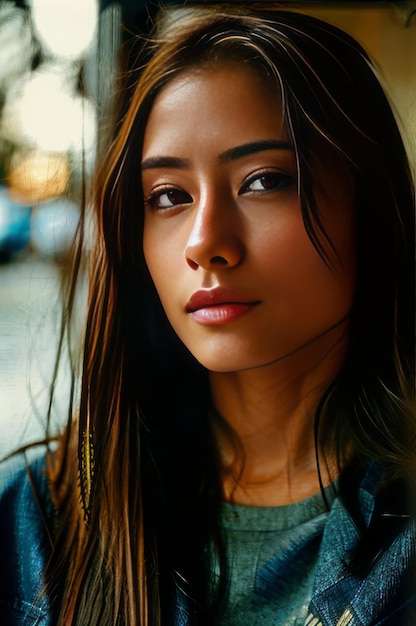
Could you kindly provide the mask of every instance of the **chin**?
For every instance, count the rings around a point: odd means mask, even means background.
[[[199,355],[195,354],[193,355],[199,363],[206,369],[211,372],[220,373],[229,373],[253,370],[257,369],[269,364],[269,361],[257,360],[250,360],[246,358],[224,358],[224,355],[214,356]]]

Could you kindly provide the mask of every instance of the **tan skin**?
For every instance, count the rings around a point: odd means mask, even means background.
[[[319,491],[313,431],[314,412],[321,395],[343,365],[348,337],[348,318],[355,287],[355,231],[351,185],[330,166],[320,165],[322,187],[317,192],[322,219],[338,255],[325,244],[330,264],[325,264],[308,238],[302,220],[297,187],[297,171],[295,155],[282,120],[280,99],[273,84],[249,68],[225,64],[182,74],[170,82],[157,97],[146,128],[142,158],[142,176],[146,205],[143,245],[146,261],[168,318],[185,345],[209,371],[214,405],[239,437],[244,454],[244,469],[229,439],[219,428],[214,429],[224,463],[223,482],[224,498],[246,505],[271,506],[293,503]],[[198,292],[198,305],[191,299]],[[330,479],[324,472],[324,483]]]

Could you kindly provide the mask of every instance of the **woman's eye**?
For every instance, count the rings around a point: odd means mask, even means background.
[[[285,189],[293,183],[293,177],[287,174],[276,172],[265,172],[267,173],[258,174],[251,177],[245,182],[238,195],[251,192],[265,192],[281,190]]]
[[[182,190],[174,188],[167,188],[169,189],[154,190],[145,201],[146,205],[155,210],[160,210],[173,208],[179,205],[188,204],[192,202],[192,197],[186,192]]]

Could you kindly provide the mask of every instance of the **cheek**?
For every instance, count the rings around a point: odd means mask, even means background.
[[[160,246],[156,244],[153,237],[149,233],[145,226],[143,237],[143,252],[145,261],[150,275],[155,286],[158,291],[159,289],[159,276],[162,275],[159,268],[161,264],[160,255]]]
[[[168,240],[159,232],[155,228],[151,218],[145,217],[143,231],[143,254],[150,273],[153,278],[153,273],[158,274],[158,268],[163,264],[163,258],[168,256],[168,252],[166,244]]]
[[[279,274],[281,279],[286,277],[288,281],[298,282],[305,276],[312,275],[317,265],[321,266],[322,262],[306,233],[300,211],[294,211],[292,215],[288,215],[276,222],[276,224],[270,223],[257,234],[257,241],[251,248],[256,251],[257,263],[270,271],[271,276]],[[251,232],[256,232],[254,227]]]
[[[269,277],[269,288],[281,293],[285,292],[288,296],[305,305],[305,314],[309,305],[318,305],[318,300],[325,302],[327,306],[338,306],[343,309],[350,307],[355,291],[356,259],[355,231],[354,220],[347,215],[347,219],[341,219],[334,228],[327,228],[328,234],[334,246],[336,253],[325,240],[321,239],[327,258],[327,263],[320,255],[306,233],[302,218],[299,214],[288,219],[278,228],[264,233],[257,247],[257,264],[264,267]]]
[[[327,242],[325,249],[328,254],[330,263],[333,271],[351,283],[355,285],[356,277],[357,250],[356,223],[355,215],[353,207],[353,200],[349,202],[335,204],[336,210],[332,212],[331,219],[326,221],[325,226],[334,249],[331,249]]]
[[[171,236],[166,238],[162,233],[156,231],[150,227],[146,227],[146,221],[143,236],[143,249],[144,257],[147,267],[156,289],[162,301],[172,292],[172,286],[174,283],[174,277],[178,272],[178,257],[182,258],[178,251],[178,246]]]

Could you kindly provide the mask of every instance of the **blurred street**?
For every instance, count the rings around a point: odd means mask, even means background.
[[[53,263],[29,256],[22,260],[14,260],[0,265],[0,458],[18,446],[42,437],[48,403],[49,383],[53,369],[60,321],[59,290],[59,277],[57,268]]]

